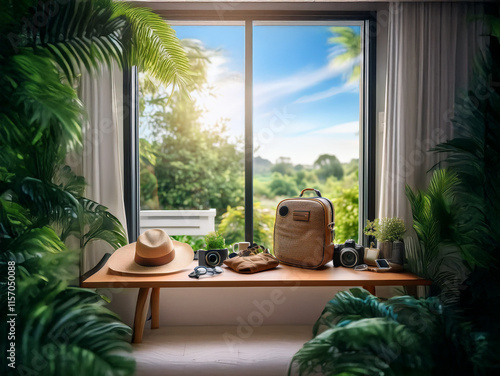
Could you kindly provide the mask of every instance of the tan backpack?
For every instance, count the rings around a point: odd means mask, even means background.
[[[276,217],[274,229],[274,243],[273,250],[276,257],[282,263],[298,267],[315,269],[320,267],[332,260],[334,248],[333,240],[334,236],[334,209],[330,200],[323,198],[318,190],[306,187],[297,198],[286,199],[280,202],[276,210]],[[318,197],[302,197],[305,191],[314,191]]]

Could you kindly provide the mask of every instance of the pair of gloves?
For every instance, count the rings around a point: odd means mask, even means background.
[[[254,243],[252,246],[235,254],[235,256],[229,258],[224,261],[224,264],[238,273],[249,274],[276,268],[279,264],[279,261],[270,254],[268,249],[265,248]]]

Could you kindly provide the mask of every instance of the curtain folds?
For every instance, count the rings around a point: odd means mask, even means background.
[[[412,220],[410,207],[405,194],[406,183],[413,189],[421,189],[425,187],[430,178],[429,170],[439,161],[436,154],[427,152],[431,147],[452,137],[452,122],[455,95],[466,90],[476,52],[485,42],[479,29],[479,22],[471,22],[470,18],[481,13],[480,5],[459,3],[402,3],[391,5],[389,18],[387,71],[381,171],[378,217],[399,217],[404,219],[407,227],[411,227]]]
[[[123,101],[123,80],[121,71],[116,67],[110,71],[104,67],[99,77],[93,78],[88,74],[82,74],[79,90],[79,96],[87,111],[88,119],[82,126],[83,146],[81,154],[73,161],[72,166],[76,173],[84,176],[87,184],[85,196],[107,207],[110,213],[118,218],[126,230],[126,221],[124,203],[123,172],[123,121],[122,117]],[[108,244],[102,241],[94,241],[85,248],[83,258],[82,273],[94,267],[105,253],[113,250]]]

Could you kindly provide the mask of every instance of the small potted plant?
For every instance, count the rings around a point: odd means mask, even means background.
[[[225,247],[225,240],[221,233],[215,232],[211,232],[205,236],[206,249],[209,250],[224,249]]]
[[[402,242],[403,236],[406,230],[404,222],[401,218],[393,217],[391,218],[386,218],[376,219],[373,221],[368,221],[364,231],[366,235],[373,236],[377,239],[378,245],[380,252],[380,258],[384,258],[399,264],[404,264],[404,243]]]
[[[228,257],[228,250],[225,245],[225,240],[221,233],[215,232],[211,232],[205,236],[205,240],[206,250],[199,250],[198,255],[199,265],[213,267],[217,266],[222,265],[223,261]]]

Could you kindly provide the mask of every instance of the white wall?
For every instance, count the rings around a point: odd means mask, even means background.
[[[281,325],[311,325],[318,319],[326,304],[341,288],[323,287],[284,287],[226,288],[179,288],[161,289],[160,302],[160,326],[221,325],[242,326]],[[133,326],[134,315],[138,289],[100,289],[99,293],[109,296],[111,303],[107,306],[119,315],[126,324]],[[392,291],[386,288],[377,288],[377,295],[382,296],[392,295]],[[150,325],[148,321],[146,328]]]

